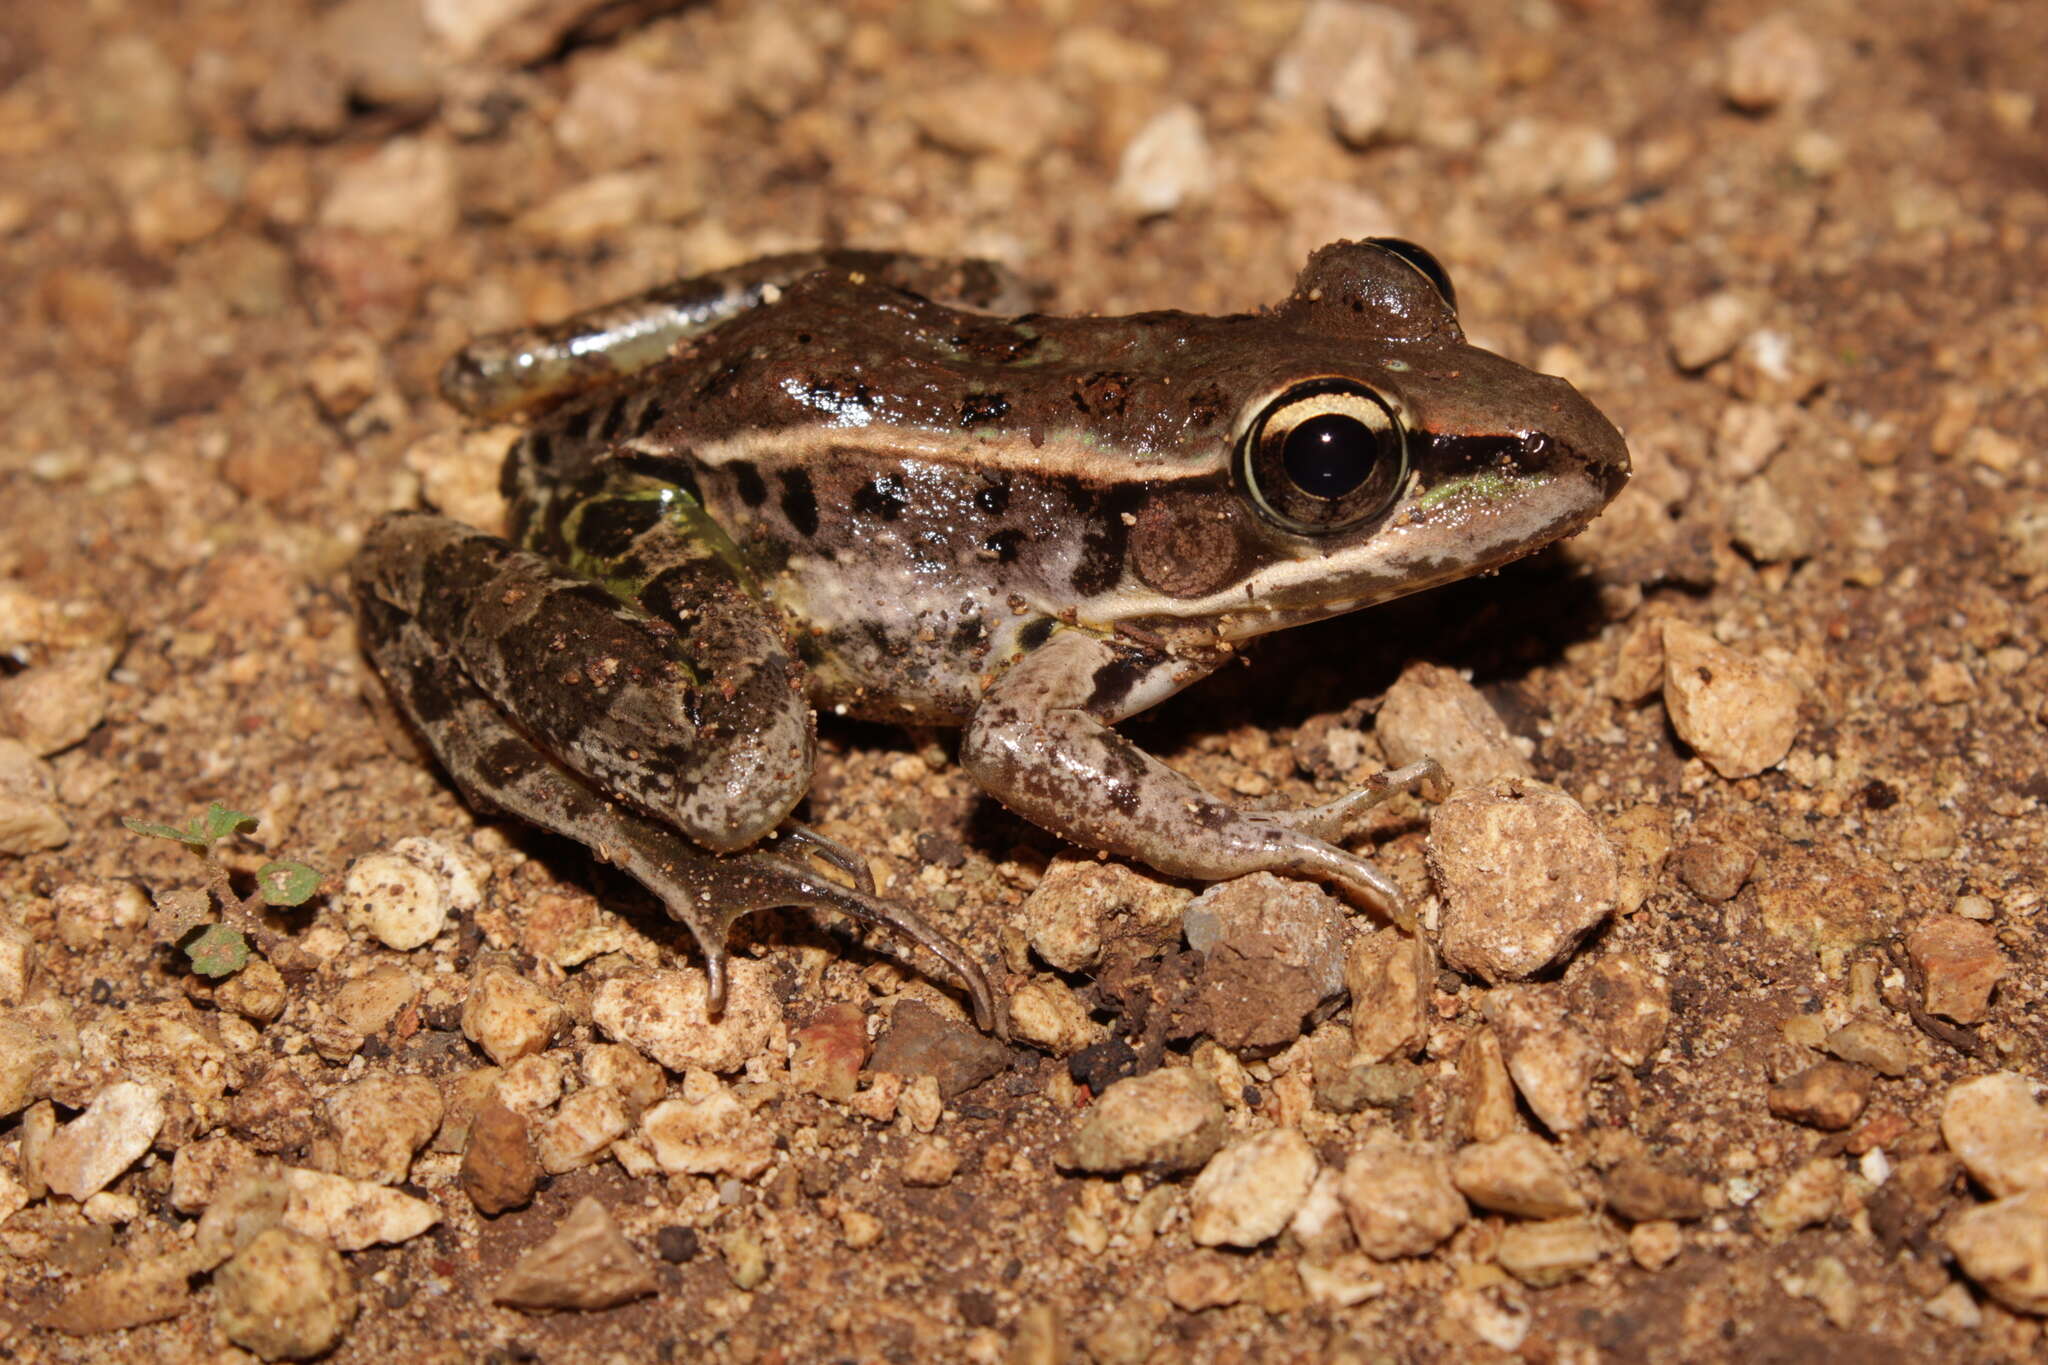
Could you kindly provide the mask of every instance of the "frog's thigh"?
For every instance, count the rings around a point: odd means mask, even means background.
[[[549,756],[605,794],[640,808],[714,851],[744,847],[772,830],[804,795],[816,755],[811,713],[801,694],[801,678],[771,623],[709,551],[665,575],[671,586],[695,572],[708,584],[688,634],[545,558],[437,515],[394,514],[372,525],[355,565],[356,594],[363,600],[366,634],[375,631],[376,603],[414,624],[425,647],[449,661],[507,720]],[[434,738],[427,716],[409,706],[415,720]]]
[[[1398,916],[1402,911],[1398,889],[1371,864],[1275,814],[1242,812],[1216,799],[1109,727],[1098,711],[1112,714],[1116,699],[1102,695],[1101,678],[1116,677],[1115,697],[1146,689],[1152,673],[1178,666],[1163,656],[1133,679],[1128,651],[1079,630],[1059,630],[1046,644],[1012,664],[985,693],[963,736],[962,760],[979,784],[1013,810],[1073,842],[1133,856],[1168,874],[1214,881],[1264,870],[1332,880],[1354,899]]]
[[[987,261],[934,259],[892,252],[838,250],[800,252],[761,258],[716,272],[675,280],[543,326],[518,328],[477,338],[449,361],[439,380],[445,398],[470,416],[498,416],[567,396],[635,373],[664,359],[678,342],[705,334],[738,315],[773,301],[778,290],[816,271],[830,269],[862,274],[902,289],[970,309],[1014,313],[1034,307],[1032,291],[1001,267]]]

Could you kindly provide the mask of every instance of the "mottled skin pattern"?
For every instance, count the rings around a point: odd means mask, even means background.
[[[971,310],[1021,293],[990,268],[885,256],[781,258],[678,286],[541,331],[484,340],[449,367],[450,396],[476,412],[550,403],[506,459],[510,543],[424,514],[389,517],[371,529],[355,572],[370,652],[465,792],[589,844],[656,889],[721,973],[729,918],[765,904],[828,905],[937,940],[915,916],[816,874],[763,839],[799,839],[850,871],[858,861],[785,822],[811,776],[814,704],[863,716],[965,725],[961,759],[980,784],[1014,810],[1077,842],[1130,855],[1172,874],[1213,880],[1263,869],[1331,881],[1357,901],[1404,919],[1398,892],[1368,862],[1336,845],[1350,819],[1394,787],[1384,780],[1311,812],[1241,812],[1202,792],[1110,728],[1214,669],[1246,638],[1490,569],[1583,526],[1623,485],[1628,458],[1618,433],[1569,386],[1467,345],[1445,293],[1407,251],[1359,242],[1318,251],[1287,300],[1265,313],[1230,317],[1002,318]],[[1366,432],[1369,505],[1304,492],[1283,433],[1313,416]],[[946,943],[986,1025],[994,1006],[978,969]]]

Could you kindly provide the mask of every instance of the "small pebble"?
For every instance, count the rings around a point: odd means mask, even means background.
[[[765,1172],[775,1160],[775,1133],[709,1072],[694,1070],[686,1073],[681,1095],[649,1107],[641,1117],[640,1134],[661,1169],[672,1175],[722,1175],[748,1181]]]
[[[2026,1192],[1995,1200],[1961,1212],[1944,1226],[1941,1236],[1963,1270],[1987,1292],[2014,1311],[2037,1315],[2048,1314],[2048,1188],[2037,1187]]]
[[[14,738],[0,737],[0,855],[20,856],[61,845],[70,839],[71,830],[53,796],[51,770],[27,745]]]
[[[1512,1224],[1502,1231],[1497,1255],[1500,1266],[1531,1288],[1547,1288],[1581,1277],[1595,1266],[1609,1251],[1609,1237],[1597,1223],[1584,1217],[1566,1217],[1539,1222]]]
[[[790,1060],[790,1081],[798,1090],[842,1103],[852,1098],[858,1088],[858,1075],[868,1053],[866,1017],[858,1005],[844,1002],[825,1006],[792,1035],[795,1047]]]
[[[1436,975],[1435,955],[1426,939],[1410,936],[1390,927],[1360,936],[1352,945],[1345,962],[1345,980],[1352,1002],[1353,1064],[1379,1062],[1395,1056],[1418,1054],[1428,1041],[1430,1002]]]
[[[1529,987],[1495,991],[1485,1002],[1486,1015],[1499,1036],[1506,1067],[1524,1101],[1552,1133],[1559,1136],[1582,1129],[1588,1120],[1589,1088],[1603,1061],[1597,1045],[1573,1021],[1569,1005],[1553,987]]]
[[[1294,1128],[1279,1128],[1232,1143],[1214,1155],[1193,1182],[1188,1195],[1190,1237],[1199,1246],[1255,1247],[1280,1234],[1301,1207],[1316,1177],[1319,1163],[1308,1141]]]
[[[1575,993],[1583,1003],[1582,1015],[1587,1028],[1624,1067],[1639,1068],[1663,1047],[1672,1020],[1669,981],[1643,958],[1633,953],[1611,953],[1602,957],[1575,982]]]
[[[1459,1050],[1457,1061],[1459,1088],[1451,1129],[1470,1141],[1492,1141],[1516,1131],[1520,1125],[1513,1081],[1507,1068],[1499,1038],[1490,1028],[1475,1030]]]
[[[1638,1223],[1690,1221],[1704,1216],[1708,1209],[1701,1183],[1694,1178],[1668,1171],[1646,1160],[1630,1158],[1617,1163],[1606,1172],[1603,1181],[1604,1194],[1608,1207],[1622,1218]]]
[[[336,1090],[326,1100],[325,1109],[336,1143],[335,1172],[347,1178],[394,1186],[406,1180],[414,1154],[432,1137],[443,1119],[443,1102],[439,1086],[424,1077],[371,1074]]]
[[[1171,104],[1145,124],[1124,147],[1111,193],[1112,202],[1123,212],[1137,219],[1167,215],[1186,205],[1205,201],[1214,194],[1217,182],[1216,160],[1199,112],[1192,104]]]
[[[341,165],[318,212],[322,226],[369,234],[386,234],[435,242],[452,234],[459,217],[455,158],[448,144],[439,138],[402,136],[380,143],[375,150]]]
[[[634,1125],[623,1098],[609,1086],[591,1086],[579,1090],[562,1101],[555,1112],[540,1124],[535,1149],[542,1169],[552,1176],[589,1166],[602,1158],[614,1142],[628,1133]]]
[[[492,1301],[528,1311],[593,1310],[612,1307],[655,1293],[659,1287],[650,1264],[628,1241],[606,1209],[595,1197],[582,1197],[546,1240],[523,1255],[494,1287]]]
[[[2033,1086],[2026,1077],[2012,1071],[2001,1071],[1951,1085],[1944,1100],[1940,1122],[1944,1142],[1985,1189],[2000,1197],[2048,1188],[2048,1110],[2035,1099]]]
[[[1676,733],[1723,778],[1736,779],[1760,773],[1782,762],[1799,730],[1799,688],[1774,668],[1719,644],[1709,633],[1683,621],[1667,621],[1663,634],[1665,651],[1664,704]]]
[[[1615,909],[1619,894],[1619,863],[1613,847],[1599,826],[1574,799],[1554,787],[1528,779],[1506,778],[1489,786],[1460,790],[1432,813],[1425,853],[1445,904],[1439,947],[1447,964],[1495,982],[1524,979],[1557,964]]]
[[[347,1253],[374,1245],[402,1243],[440,1222],[441,1213],[434,1204],[391,1188],[327,1173],[291,1167],[282,1173],[288,1196],[285,1225]]]
[[[1671,865],[1681,881],[1701,899],[1716,904],[1733,899],[1747,881],[1757,861],[1757,851],[1748,844],[1732,838],[1703,835],[1681,846],[1672,854]]]
[[[1122,865],[1082,858],[1055,859],[1025,902],[1019,915],[1033,951],[1047,964],[1063,972],[1086,972],[1101,963],[1106,945],[1127,944],[1142,951],[1165,946],[1177,936],[1182,912],[1193,896],[1188,890],[1153,879]]]
[[[506,1066],[546,1049],[568,1021],[564,1009],[537,985],[504,967],[486,969],[473,980],[461,1014],[462,1034],[476,1044],[499,1066]],[[602,988],[598,997],[618,983],[615,978]]]
[[[480,1108],[470,1122],[459,1175],[461,1186],[481,1213],[491,1217],[530,1202],[542,1172],[534,1153],[529,1122],[522,1114],[494,1101]]]
[[[1165,1171],[1193,1170],[1203,1165],[1223,1144],[1225,1112],[1214,1087],[1188,1067],[1158,1070],[1116,1083],[1096,1099],[1058,1160],[1070,1169],[1100,1173],[1145,1169]]]
[[[1825,1050],[1840,1060],[1869,1068],[1884,1076],[1896,1078],[1906,1075],[1919,1062],[1919,1045],[1913,1037],[1875,1017],[1859,1014],[1826,1036],[1824,1043]]]
[[[1839,1158],[1818,1155],[1795,1169],[1779,1187],[1753,1206],[1759,1226],[1770,1236],[1782,1237],[1806,1227],[1826,1222],[1837,1210],[1842,1195],[1843,1171]]]
[[[1039,1047],[1057,1057],[1068,1057],[1104,1040],[1104,1027],[1091,1018],[1088,1008],[1065,983],[1049,977],[1028,981],[1011,992],[1009,999],[1009,1023],[1013,1037]]]
[[[1571,1169],[1556,1148],[1535,1136],[1526,1133],[1510,1135],[1491,1142],[1469,1144],[1458,1151],[1453,1162],[1453,1178],[1459,1190],[1476,1206],[1524,1218],[1553,1219],[1586,1211],[1586,1201],[1573,1182]]]
[[[1470,1215],[1465,1201],[1452,1180],[1449,1160],[1436,1147],[1378,1132],[1352,1153],[1344,1168],[1337,1189],[1361,1251],[1378,1260],[1425,1255],[1465,1224]]]
[[[1679,306],[1671,312],[1666,337],[1673,361],[1681,371],[1695,372],[1731,354],[1745,336],[1761,324],[1761,308],[1754,296],[1725,289]]]
[[[730,963],[727,998],[722,1015],[710,1015],[707,976],[696,969],[633,972],[606,980],[596,992],[591,1007],[593,1021],[607,1037],[635,1048],[674,1073],[696,1068],[723,1074],[740,1070],[752,1057],[785,1055],[786,1031],[770,965],[746,958]]]
[[[1678,1224],[1668,1221],[1653,1220],[1635,1224],[1628,1232],[1628,1244],[1631,1256],[1644,1270],[1656,1272],[1674,1261],[1683,1249],[1683,1234]]]
[[[341,1341],[355,1315],[358,1301],[348,1269],[331,1246],[279,1225],[260,1232],[213,1275],[215,1321],[229,1341],[267,1360],[305,1360],[330,1351]]]
[[[1455,788],[1480,787],[1504,777],[1534,778],[1531,762],[1490,703],[1461,673],[1429,662],[1410,663],[1387,693],[1375,720],[1375,730],[1390,764],[1399,767],[1430,757],[1436,759]]]
[[[1730,42],[1721,85],[1722,94],[1734,107],[1749,113],[1766,113],[1784,106],[1809,103],[1820,96],[1827,86],[1826,68],[1819,47],[1790,12],[1774,14],[1743,31]]]
[[[103,1189],[148,1151],[165,1122],[166,1113],[160,1088],[131,1081],[116,1081],[100,1091],[83,1113],[58,1129],[45,1146],[40,1163],[42,1178],[52,1192],[81,1201]]]
[[[941,1138],[930,1138],[914,1144],[904,1158],[900,1171],[903,1184],[914,1187],[939,1187],[950,1183],[960,1164],[960,1156],[951,1143]]]
[[[1838,1060],[1816,1063],[1768,1090],[1767,1105],[1775,1116],[1826,1131],[1840,1131],[1853,1125],[1867,1104],[1873,1077],[1863,1069]]]
[[[1189,947],[1203,955],[1182,1012],[1188,1026],[1247,1058],[1265,1057],[1284,1049],[1337,1004],[1345,989],[1348,916],[1336,900],[1311,883],[1261,872],[1216,885],[1190,902],[1183,915],[1183,932]]]
[[[1980,1023],[1988,1016],[1992,993],[2011,966],[1991,925],[1943,912],[1922,918],[1906,935],[1906,948],[1924,979],[1924,1008],[1962,1024]]]

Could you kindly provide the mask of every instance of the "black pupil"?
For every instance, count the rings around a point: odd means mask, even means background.
[[[1287,435],[1281,457],[1289,478],[1304,494],[1327,500],[1339,499],[1359,488],[1370,477],[1380,452],[1377,435],[1358,418],[1340,413],[1328,413],[1300,423]]]

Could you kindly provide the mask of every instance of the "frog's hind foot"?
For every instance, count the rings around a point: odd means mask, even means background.
[[[888,927],[929,949],[965,983],[980,1028],[1001,1034],[1003,1021],[985,974],[966,950],[912,911],[877,898],[866,864],[849,850],[794,822],[784,822],[764,847],[725,855],[713,854],[676,831],[604,795],[589,781],[558,762],[509,720],[417,620],[368,591],[357,592],[365,646],[396,700],[472,804],[501,811],[581,843],[655,893],[672,917],[690,929],[705,956],[711,1011],[721,1013],[727,995],[729,926],[736,918],[758,910],[794,905],[828,909]],[[813,855],[845,873],[854,885],[836,882],[808,866]]]

